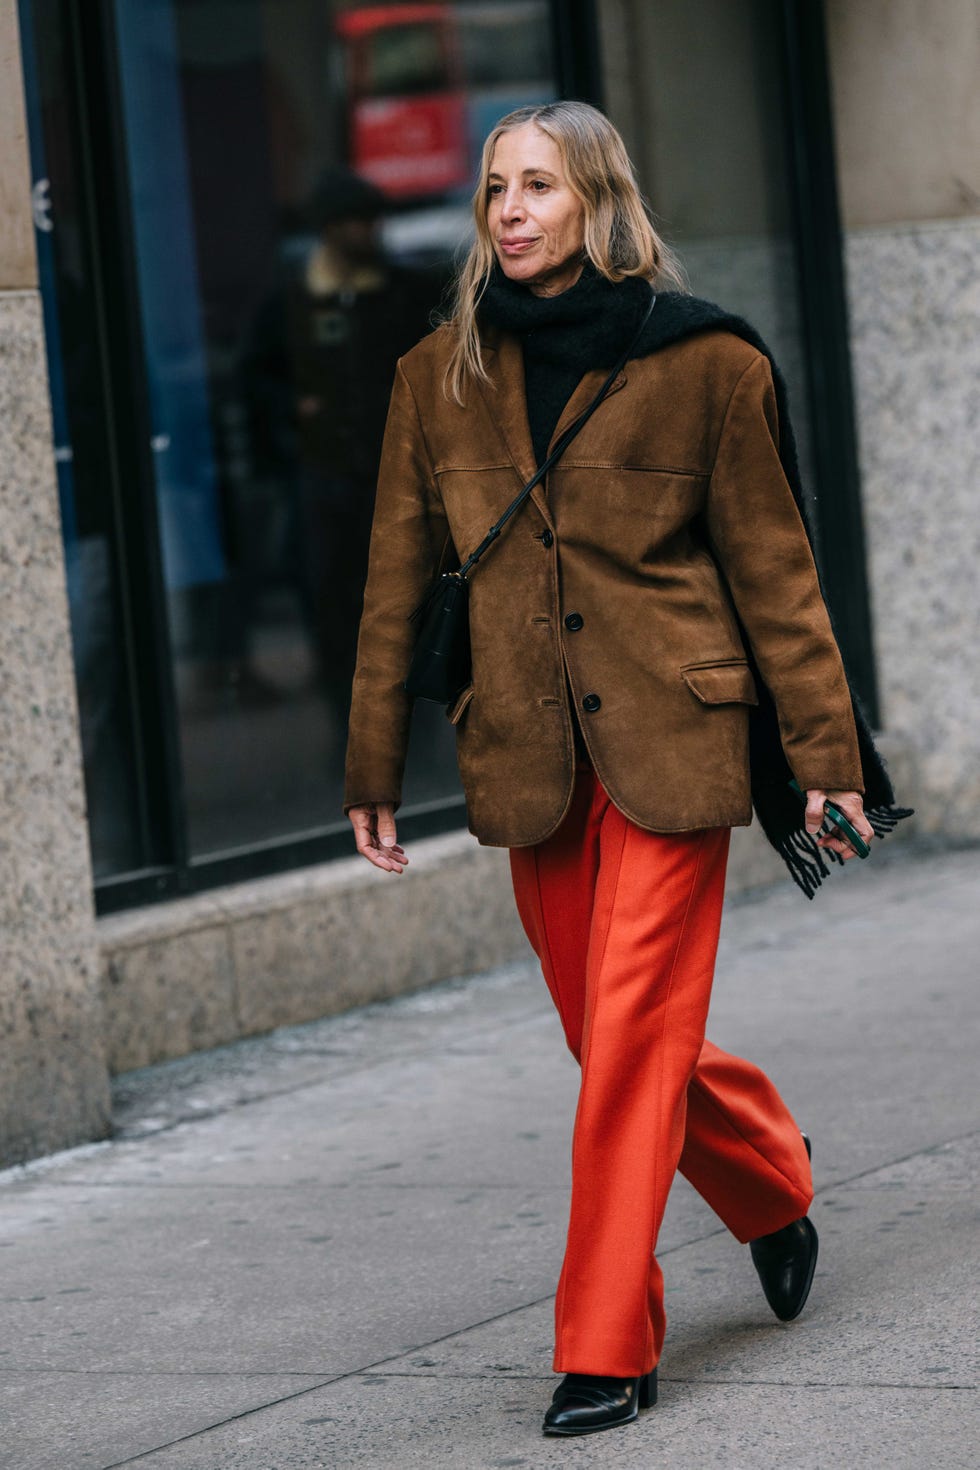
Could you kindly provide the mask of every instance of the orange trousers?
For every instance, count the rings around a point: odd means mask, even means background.
[[[566,1250],[556,1298],[554,1370],[628,1377],[648,1372],[660,1359],[666,1325],[662,1274],[654,1252],[670,1186],[678,1167],[742,1243],[780,1228],[806,1213],[813,1195],[809,1162],[799,1129],[772,1084],[757,1067],[715,1048],[704,1036],[720,925],[730,830],[721,828],[677,834],[653,834],[634,825],[614,806],[589,765],[579,766],[571,809],[558,831],[542,844],[509,852],[518,909],[561,1019],[569,1048],[582,1066],[573,1140],[571,1206]]]

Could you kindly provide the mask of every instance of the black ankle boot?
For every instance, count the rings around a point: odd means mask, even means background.
[[[777,1317],[784,1321],[793,1320],[801,1312],[810,1291],[818,1255],[818,1238],[816,1230],[809,1218],[805,1216],[778,1230],[750,1242],[750,1251],[768,1303]],[[803,1138],[807,1153],[811,1157],[810,1138],[804,1133]]]
[[[750,1251],[768,1303],[777,1317],[784,1321],[793,1320],[801,1312],[810,1291],[818,1254],[817,1231],[808,1217],[803,1217],[782,1229],[750,1242]]]
[[[638,1409],[651,1407],[657,1402],[657,1368],[635,1379],[568,1373],[557,1387],[543,1423],[543,1433],[557,1435],[578,1435],[596,1432],[631,1422],[637,1418]]]

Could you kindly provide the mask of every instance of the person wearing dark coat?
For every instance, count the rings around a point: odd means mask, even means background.
[[[632,354],[599,407],[471,576],[472,679],[451,707],[470,828],[482,843],[508,847],[518,909],[581,1071],[567,1246],[556,1299],[554,1369],[563,1375],[544,1418],[545,1433],[568,1436],[615,1428],[654,1402],[666,1324],[656,1242],[670,1184],[680,1169],[750,1252],[769,1304],[782,1321],[797,1317],[809,1294],[817,1255],[809,1142],[765,1074],[704,1039],[731,831],[757,814],[803,890],[812,895],[827,872],[826,857],[846,863],[856,852],[839,827],[823,830],[829,798],[869,844],[903,816],[849,688],[812,558],[783,386],[762,343],[745,323],[670,286],[674,267],[645,214],[621,138],[600,112],[582,103],[558,102],[509,114],[487,139],[475,205],[476,241],[460,274],[453,317],[400,361],[389,408],[349,729],[345,804],[361,854],[384,872],[400,873],[409,861],[395,831],[412,701],[404,689],[415,637],[410,617],[438,573],[466,558],[583,408],[632,338]],[[787,784],[794,777],[806,795],[805,813]]]
[[[344,718],[354,669],[355,633],[361,608],[378,467],[390,388],[398,358],[430,330],[430,315],[444,284],[437,274],[392,263],[383,248],[379,227],[389,202],[379,188],[343,167],[333,167],[322,174],[309,206],[309,219],[317,235],[312,249],[294,264],[263,304],[251,329],[243,367],[259,468],[292,486],[295,510],[290,549],[297,562],[305,616],[313,636],[321,685]]]

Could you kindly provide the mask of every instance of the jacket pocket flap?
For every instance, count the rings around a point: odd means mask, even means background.
[[[681,669],[681,675],[695,696],[704,704],[715,705],[734,702],[757,705],[759,701],[754,679],[747,663],[740,661],[700,665]]]
[[[458,724],[474,695],[475,691],[474,687],[471,683],[458,695],[456,699],[447,709],[446,713],[450,723],[454,725]]]

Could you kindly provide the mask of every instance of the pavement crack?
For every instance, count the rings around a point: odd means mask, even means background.
[[[324,1387],[330,1387],[370,1373],[386,1362],[397,1361],[389,1355],[384,1358],[337,1375],[320,1383],[309,1385],[293,1393],[286,1394],[225,1417],[199,1429],[164,1442],[128,1458],[102,1466],[99,1470],[121,1470],[162,1451],[198,1438],[228,1424],[239,1422],[267,1409],[297,1400]],[[509,1317],[515,1309],[509,1309],[426,1342],[413,1345],[397,1355],[398,1359],[410,1353],[421,1351],[469,1331]],[[524,1305],[529,1306],[542,1304],[550,1299],[550,1295]]]
[[[294,1401],[334,1382],[339,1379],[330,1379],[323,1382],[307,1386],[293,1393],[286,1394],[225,1417],[201,1428],[158,1444],[127,1458],[101,1466],[99,1470],[119,1470],[183,1443],[187,1443],[226,1425],[238,1422],[266,1409]]]
[[[847,1186],[902,1164],[907,1163],[956,1144],[970,1141],[980,1135],[980,1129],[971,1129],[964,1132],[916,1149],[906,1154],[869,1167],[852,1175],[823,1184],[815,1192],[815,1197]]]

